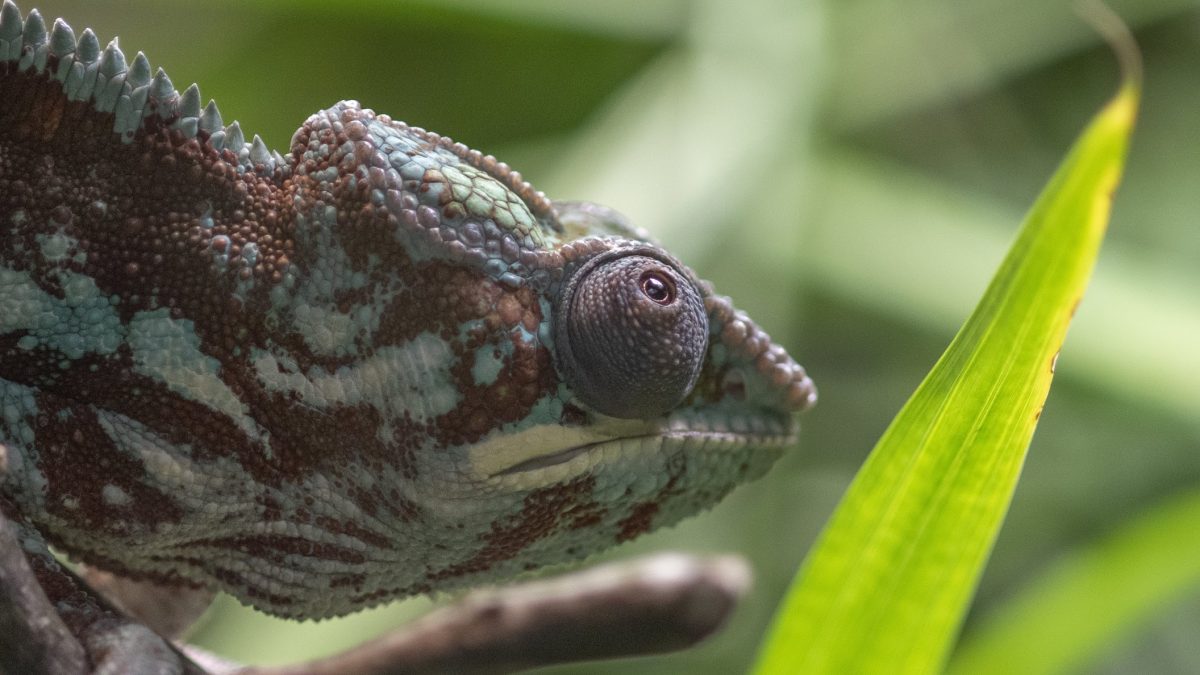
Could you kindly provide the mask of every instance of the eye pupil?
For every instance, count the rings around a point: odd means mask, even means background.
[[[652,270],[643,273],[640,279],[639,286],[644,295],[654,302],[660,305],[668,305],[675,300],[676,290],[669,277],[658,271]]]

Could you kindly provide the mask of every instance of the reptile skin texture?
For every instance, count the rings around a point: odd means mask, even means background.
[[[27,551],[53,546],[67,556],[131,578],[219,589],[271,614],[297,618],[330,617],[413,594],[489,581],[584,557],[712,506],[738,484],[761,476],[797,437],[795,414],[815,403],[815,389],[802,368],[727,299],[617,213],[594,204],[552,201],[493,157],[345,100],[306,119],[282,156],[202,102],[195,84],[180,93],[162,71],[58,20],[52,25],[6,1],[0,13],[0,439],[9,461],[0,489],[2,513],[25,528]]]

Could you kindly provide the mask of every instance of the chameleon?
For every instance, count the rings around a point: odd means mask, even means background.
[[[407,596],[484,583],[583,558],[713,506],[739,484],[760,477],[798,438],[797,414],[815,403],[816,389],[802,366],[748,317],[640,228],[612,209],[586,202],[550,200],[504,162],[346,99],[307,118],[282,155],[202,101],[196,84],[178,92],[164,71],[58,19],[52,24],[6,0],[0,10],[0,445],[6,464],[0,484],[0,508],[32,556],[50,549],[132,580],[221,590],[271,615],[300,619],[332,617]]]

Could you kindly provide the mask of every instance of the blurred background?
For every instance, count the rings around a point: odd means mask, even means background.
[[[801,443],[766,478],[739,490],[711,512],[603,555],[611,560],[664,549],[743,553],[755,568],[757,586],[724,632],[691,653],[557,669],[555,673],[743,672],[789,580],[859,464],[971,310],[1030,204],[1088,118],[1117,87],[1114,58],[1066,2],[1038,0],[803,0],[559,2],[555,0],[322,1],[210,0],[203,2],[22,0],[20,7],[94,28],[103,42],[117,34],[128,54],[142,49],[182,89],[194,80],[232,118],[282,152],[304,117],[345,97],[504,158],[553,198],[601,201],[626,213],[747,311],[807,367],[821,389],[821,403],[805,417]],[[1112,6],[1134,29],[1146,59],[1145,105],[1096,276],[1070,334],[1011,510],[963,631],[968,637],[982,618],[1058,561],[1167,498],[1200,487],[1200,5],[1194,0],[1111,0]],[[337,621],[297,624],[273,620],[225,598],[194,640],[218,653],[247,662],[278,663],[336,651],[426,612],[435,602],[424,597]],[[1189,587],[1115,633],[1079,670],[1100,673],[1200,673],[1200,593]]]

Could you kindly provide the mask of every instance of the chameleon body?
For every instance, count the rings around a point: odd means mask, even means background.
[[[503,577],[588,555],[713,505],[740,482],[760,476],[796,438],[795,413],[814,403],[816,393],[804,370],[749,319],[641,231],[602,206],[551,201],[494,158],[346,101],[309,117],[280,156],[202,103],[195,84],[181,93],[140,54],[129,61],[113,42],[104,50],[90,29],[77,35],[61,19],[48,28],[35,10],[25,17],[7,0],[0,14],[0,442],[8,455],[0,508],[32,533],[28,548],[48,543],[73,557],[130,578],[219,588],[264,611],[297,619],[334,616],[399,597]]]

